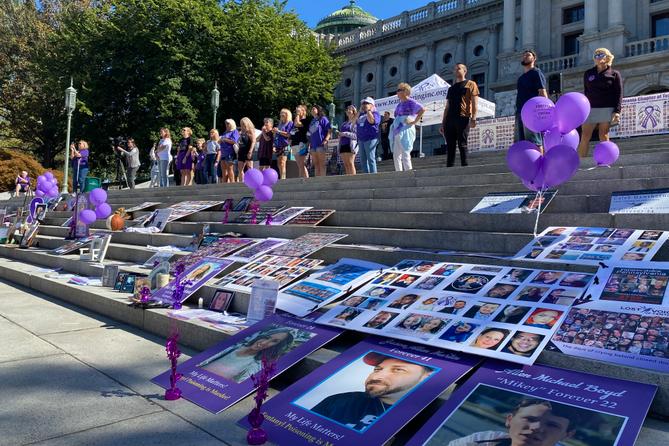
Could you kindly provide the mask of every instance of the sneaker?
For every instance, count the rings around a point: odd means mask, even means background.
[[[382,158],[381,157],[377,157],[377,162],[381,162],[382,160]]]

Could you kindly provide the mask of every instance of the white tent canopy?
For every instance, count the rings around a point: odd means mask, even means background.
[[[420,125],[425,126],[441,124],[447,93],[450,85],[437,74],[434,74],[412,87],[412,92],[411,97],[425,107],[426,111]],[[382,114],[386,111],[393,113],[395,108],[399,102],[397,95],[386,97],[375,100],[377,111]],[[495,103],[478,97],[478,110],[477,117],[495,117]]]

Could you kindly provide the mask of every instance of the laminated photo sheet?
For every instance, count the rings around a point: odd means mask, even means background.
[[[292,285],[283,289],[278,296],[277,307],[282,310],[302,317],[363,285],[378,275],[380,271],[387,267],[386,265],[354,259],[343,258],[336,263],[320,270]]]
[[[211,257],[207,257],[186,268],[180,280],[185,284],[183,294],[180,301],[183,302],[200,288],[206,284],[206,282],[218,275],[230,265],[232,261],[225,259],[220,259]],[[150,298],[152,301],[161,302],[172,304],[174,301],[173,294],[177,284],[176,279],[169,281],[169,284],[153,292]]]
[[[152,207],[162,204],[161,202],[143,202],[139,204],[125,209],[126,213],[135,212],[143,210],[146,210]]]
[[[222,259],[239,250],[249,245],[253,242],[253,239],[247,238],[225,237],[226,238],[221,238],[209,245],[201,248],[194,252],[186,256],[180,258],[178,262],[183,264],[188,267],[206,257],[212,257]]]
[[[471,376],[423,426],[406,445],[415,446],[523,445],[580,446],[586,445],[609,446],[627,446],[634,445],[656,391],[656,386],[537,365],[520,367],[500,361],[488,360]]]
[[[304,257],[317,251],[348,236],[347,234],[327,233],[308,233],[270,251],[269,254],[277,256]]]
[[[270,215],[274,216],[277,213],[283,210],[286,207],[283,205],[273,205],[269,206],[260,206],[256,213],[255,211],[256,224],[265,224],[266,218]],[[252,210],[248,210],[240,214],[230,223],[239,224],[252,224],[254,213]]]
[[[251,376],[260,372],[263,354],[276,362],[276,369],[271,378],[277,376],[299,361],[337,336],[340,330],[320,326],[288,317],[273,315],[230,337],[179,365],[180,378],[178,385],[182,392],[183,397],[213,413],[218,413],[230,407],[255,390]],[[156,384],[166,389],[170,388],[170,369],[151,380]]]
[[[235,261],[247,263],[263,255],[269,251],[289,241],[288,239],[272,238],[257,240],[253,245],[247,246],[228,258]]]
[[[295,217],[290,220],[287,224],[290,225],[304,225],[317,226],[336,211],[332,209],[312,209],[306,211]]]
[[[171,222],[184,217],[213,207],[222,205],[225,201],[183,201],[169,206],[168,209],[172,209],[172,213],[167,221]]]
[[[523,192],[510,192],[490,193],[483,197],[479,203],[469,213],[504,214],[526,214],[535,213],[539,211],[544,212],[556,194],[556,191],[546,191],[542,194],[525,191]]]
[[[669,237],[669,232],[657,230],[641,230],[591,227],[549,227],[540,234],[516,254],[514,260],[531,260],[588,265],[598,265],[602,262],[625,261],[650,261],[663,245]]]
[[[290,207],[277,213],[272,216],[271,225],[283,225],[290,220],[306,211],[311,210],[313,207]],[[267,225],[267,218],[265,218],[262,223]]]
[[[379,335],[525,364],[532,364],[546,345],[573,303],[582,296],[593,275],[583,273],[458,263],[442,263],[419,260],[404,260],[324,313],[316,322]],[[520,338],[523,348],[512,348]]]
[[[284,445],[301,446],[325,445],[336,446],[365,445],[382,446],[439,395],[476,365],[479,361],[471,356],[383,339],[370,338],[353,346],[273,397],[263,405],[264,422],[262,426],[273,443]],[[248,429],[248,420],[245,416],[238,423]]]
[[[174,256],[174,252],[170,251],[157,251],[148,259],[142,264],[142,267],[152,269],[158,264],[164,261],[168,261]]]
[[[268,255],[263,255],[257,259],[235,270],[228,274],[216,283],[216,286],[229,290],[250,293],[253,283],[258,279],[265,279],[274,280],[279,283],[279,288],[282,288],[296,280],[310,271],[322,263],[324,261],[317,259],[307,259]]]

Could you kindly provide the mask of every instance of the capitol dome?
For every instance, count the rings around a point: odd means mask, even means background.
[[[330,14],[321,20],[314,29],[315,32],[321,34],[340,34],[349,32],[358,28],[364,27],[376,23],[378,19],[354,4],[356,0],[350,0],[350,4]]]

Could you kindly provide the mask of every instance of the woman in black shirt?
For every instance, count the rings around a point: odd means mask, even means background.
[[[291,131],[290,143],[292,153],[296,160],[298,168],[299,177],[309,178],[309,174],[306,167],[306,160],[308,153],[308,141],[307,132],[311,121],[311,117],[307,113],[306,105],[298,105],[295,111],[294,125]]]
[[[239,183],[244,181],[244,174],[247,168],[249,169],[253,168],[253,153],[256,142],[255,128],[253,122],[247,117],[245,117],[240,120],[240,137],[238,143],[239,149],[237,155],[238,179]]]

